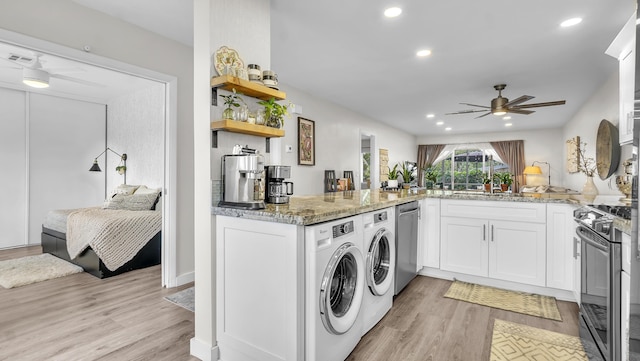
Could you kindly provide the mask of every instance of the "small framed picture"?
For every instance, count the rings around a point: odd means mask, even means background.
[[[311,120],[300,117],[298,117],[298,165],[306,165],[315,166],[315,122]]]
[[[567,172],[571,173],[575,173],[579,171],[578,166],[580,154],[579,150],[580,150],[580,136],[576,136],[566,141],[566,149],[567,155],[566,164]]]

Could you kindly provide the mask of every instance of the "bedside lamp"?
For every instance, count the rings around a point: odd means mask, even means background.
[[[110,151],[120,157],[121,160],[120,165],[118,168],[123,167],[123,169],[122,173],[118,172],[124,175],[124,184],[126,184],[126,165],[127,155],[126,153],[120,154],[107,147],[106,149],[97,156],[95,157],[92,165],[89,171],[96,172],[101,172],[101,169],[98,163],[98,158],[104,154],[108,151]]]
[[[534,161],[531,166],[528,166],[524,168],[523,174],[528,175],[542,175],[543,173],[540,167],[541,166],[534,165],[537,163],[542,164],[546,164],[548,167],[549,174],[548,179],[548,185],[550,185],[550,165],[548,162],[544,162]]]

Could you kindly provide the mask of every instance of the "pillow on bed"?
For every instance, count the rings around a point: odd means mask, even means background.
[[[129,195],[134,194],[134,192],[141,186],[137,185],[131,185],[121,184],[112,191],[108,197],[108,198],[112,198],[114,195],[119,194]]]
[[[105,209],[113,209],[132,210],[136,211],[145,210],[151,210],[157,201],[158,195],[150,193],[148,194],[134,194],[130,195],[120,194],[115,194],[111,199],[107,199],[103,207]]]
[[[149,188],[144,185],[142,185],[133,193],[136,195],[147,194],[151,194],[155,196],[155,201],[151,207],[150,210],[155,210],[161,195],[161,188]]]

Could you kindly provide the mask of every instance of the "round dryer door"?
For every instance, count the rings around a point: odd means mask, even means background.
[[[387,293],[393,285],[393,277],[395,262],[395,240],[391,232],[383,228],[377,231],[367,251],[365,273],[366,271],[367,284],[371,292],[377,296],[381,296]]]
[[[364,267],[361,253],[355,245],[349,242],[339,247],[333,254],[322,279],[320,294],[320,311],[323,324],[328,331],[334,334],[344,334],[352,327],[356,320],[361,306],[364,289]]]

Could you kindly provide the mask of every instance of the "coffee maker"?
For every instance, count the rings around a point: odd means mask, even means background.
[[[289,196],[293,194],[293,182],[285,182],[283,179],[290,178],[291,170],[290,166],[275,165],[265,166],[266,180],[266,195],[265,199],[266,203],[283,204],[289,203]]]
[[[264,157],[260,154],[234,154],[230,155],[224,155],[222,161],[223,194],[218,206],[248,209],[261,209],[265,208],[264,197],[264,181],[263,177],[264,167]]]

